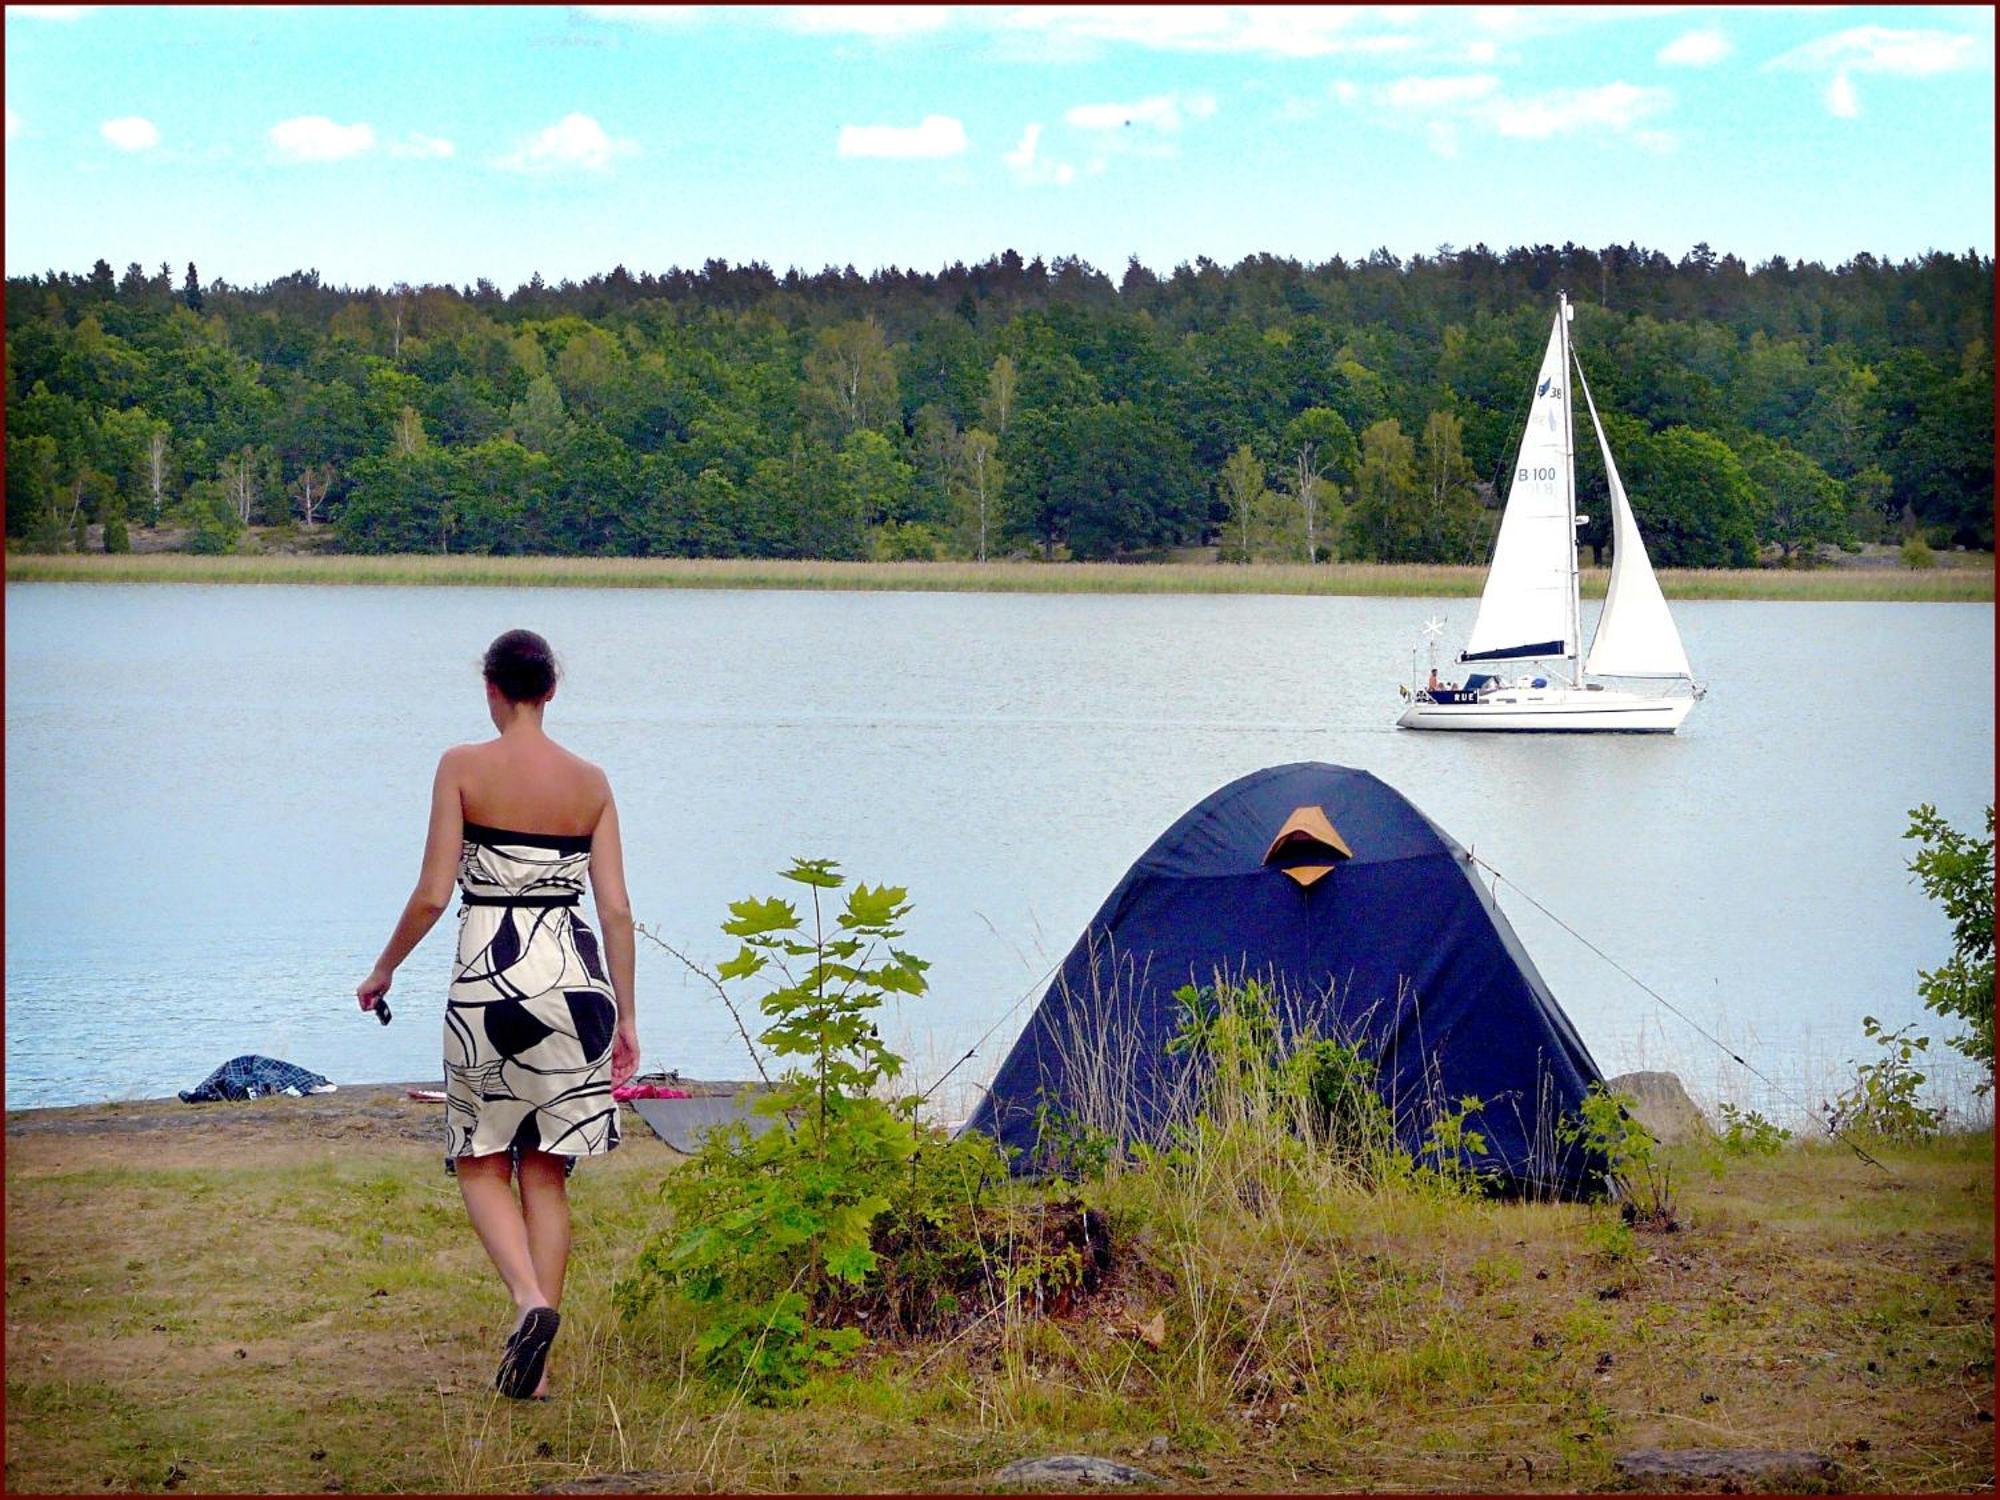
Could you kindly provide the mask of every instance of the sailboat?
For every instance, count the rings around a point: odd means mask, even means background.
[[[1470,636],[1457,661],[1482,666],[1459,684],[1443,684],[1436,673],[1436,639],[1443,622],[1431,621],[1431,675],[1400,689],[1411,704],[1397,720],[1400,728],[1513,731],[1674,732],[1702,695],[1652,567],[1568,332],[1574,309],[1562,295],[1537,380],[1488,575]],[[1603,458],[1612,509],[1613,557],[1606,599],[1587,655],[1581,648],[1579,573],[1576,528],[1589,519],[1576,511],[1570,371],[1584,396]]]

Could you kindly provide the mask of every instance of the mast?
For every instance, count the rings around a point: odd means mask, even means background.
[[[1573,686],[1582,685],[1582,647],[1580,627],[1580,573],[1577,541],[1574,458],[1574,432],[1571,371],[1573,357],[1569,337],[1569,326],[1573,313],[1565,292],[1559,292],[1560,311],[1559,324],[1562,340],[1563,465],[1565,485],[1569,571],[1568,631],[1570,680]]]

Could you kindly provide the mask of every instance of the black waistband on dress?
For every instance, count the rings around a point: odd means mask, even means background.
[[[581,900],[579,893],[527,893],[516,895],[490,895],[468,892],[461,892],[461,904],[467,906],[491,906],[545,908],[554,907],[575,907]]]
[[[546,848],[562,854],[584,853],[590,851],[592,834],[564,834],[534,833],[504,829],[467,820],[462,824],[466,841],[492,846],[511,845]]]

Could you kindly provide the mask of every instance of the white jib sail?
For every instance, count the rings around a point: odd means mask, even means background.
[[[1567,378],[1559,314],[1541,366],[1478,612],[1461,660],[1567,656],[1575,654],[1577,643],[1569,637],[1571,580],[1575,542],[1571,512],[1567,422],[1562,386]]]
[[[1693,679],[1690,663],[1652,568],[1624,488],[1579,364],[1577,376],[1586,400],[1605,465],[1613,513],[1613,558],[1606,598],[1584,669],[1590,675]]]

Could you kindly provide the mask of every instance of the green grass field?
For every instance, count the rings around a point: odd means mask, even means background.
[[[444,556],[244,555],[206,557],[181,553],[35,556],[9,553],[6,575],[10,581],[50,581],[574,587],[738,588],[1059,593],[1214,593],[1444,597],[1478,595],[1485,580],[1485,568],[1418,565],[1153,563],[1141,564],[915,562],[897,563],[801,561]],[[1971,564],[1916,571],[1893,568],[1662,570],[1659,581],[1669,598],[1852,601],[1991,602],[1995,592],[1990,557]],[[1582,577],[1585,597],[1603,597],[1608,571],[1588,568]]]
[[[656,1486],[740,1491],[966,1489],[1017,1457],[1083,1452],[1139,1464],[1176,1490],[1578,1491],[1615,1485],[1614,1455],[1637,1446],[1786,1447],[1831,1456],[1847,1491],[1973,1491],[1993,1483],[1993,1158],[1990,1132],[1882,1154],[1886,1172],[1824,1144],[1732,1164],[1719,1180],[1685,1162],[1675,1233],[1621,1233],[1608,1209],[1348,1191],[1202,1213],[1191,1225],[1140,1181],[1097,1186],[1118,1269],[1096,1295],[1062,1318],[985,1320],[945,1342],[876,1345],[790,1406],[759,1410],[692,1373],[690,1327],[670,1309],[621,1320],[610,1289],[665,1216],[655,1189],[680,1160],[628,1115],[626,1145],[575,1176],[576,1249],[547,1405],[506,1403],[490,1390],[509,1311],[437,1159],[435,1107],[345,1088],[322,1098],[190,1107],[173,1102],[15,1113],[7,1119],[6,1483],[9,1491],[511,1492],[598,1475],[650,1470]]]

